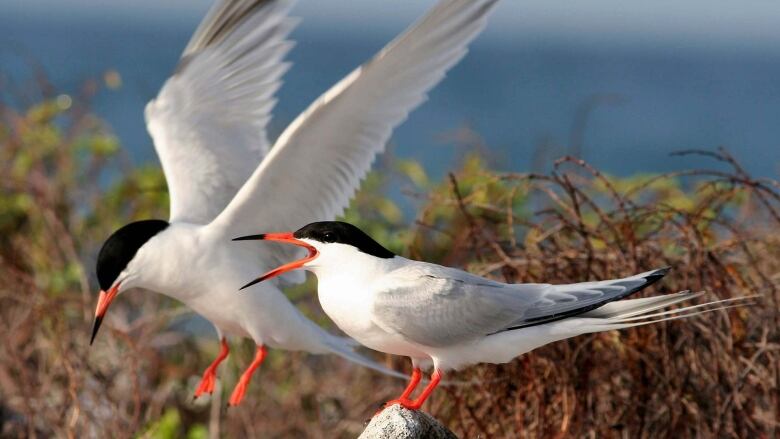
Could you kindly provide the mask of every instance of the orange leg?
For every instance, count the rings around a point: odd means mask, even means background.
[[[237,406],[242,400],[245,394],[253,373],[262,363],[266,356],[267,352],[265,347],[261,345],[257,347],[257,351],[254,360],[241,376],[228,402],[228,406]]]
[[[214,390],[217,369],[220,363],[228,356],[229,350],[226,340],[223,337],[220,341],[221,346],[220,351],[217,357],[207,368],[204,372],[200,383],[194,394],[194,398],[197,398],[205,393],[211,394]]]
[[[401,395],[399,399],[407,399],[417,387],[422,377],[422,373],[420,369],[415,367],[412,372],[410,380],[408,385]]]
[[[431,376],[431,380],[418,397],[414,400],[408,399],[414,389],[411,385],[414,384],[415,388],[419,382],[421,374],[418,369],[415,370],[418,374],[415,381],[414,371],[412,376],[412,380],[407,388],[398,399],[392,400],[386,403],[385,408],[395,404],[398,404],[405,408],[412,410],[418,410],[427,399],[439,383],[441,379],[441,373],[437,368]]]

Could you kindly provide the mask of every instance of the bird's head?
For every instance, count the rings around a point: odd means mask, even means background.
[[[303,268],[314,269],[328,265],[340,266],[359,257],[390,259],[396,256],[357,227],[349,223],[337,221],[327,221],[311,223],[294,232],[272,233],[243,236],[233,240],[262,240],[282,242],[299,246],[308,250],[307,257],[285,264],[270,271],[241,288],[242,289],[292,270]]]
[[[139,277],[139,269],[142,264],[136,260],[140,249],[153,237],[163,230],[168,227],[169,223],[162,220],[142,220],[125,225],[114,232],[104,243],[97,257],[96,272],[100,289],[90,342],[92,344],[104,317],[110,305],[118,294],[134,287]]]

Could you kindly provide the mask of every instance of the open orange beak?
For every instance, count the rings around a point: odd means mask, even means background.
[[[108,292],[102,290],[100,291],[94,319],[92,333],[90,341],[90,345],[92,344],[103,320],[103,318],[109,307],[119,291],[120,282],[118,282],[108,290]]]
[[[290,271],[300,268],[305,264],[315,259],[318,255],[317,249],[309,244],[294,237],[293,232],[284,232],[282,233],[273,233],[244,236],[232,239],[233,241],[248,240],[264,240],[281,242],[295,245],[306,248],[309,253],[306,257],[283,265],[272,270],[252,281],[240,288],[242,290],[267,279],[275,277],[284,273]]]

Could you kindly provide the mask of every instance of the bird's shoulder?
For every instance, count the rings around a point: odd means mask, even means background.
[[[509,285],[482,277],[457,268],[449,267],[427,262],[411,260],[405,260],[403,264],[398,264],[396,268],[387,274],[385,285],[389,286],[386,290],[396,292],[400,290],[415,290],[419,293],[438,294],[451,294],[476,289],[505,289]]]

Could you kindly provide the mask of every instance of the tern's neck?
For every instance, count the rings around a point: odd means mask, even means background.
[[[341,278],[348,278],[355,281],[369,280],[383,275],[396,268],[400,257],[382,258],[364,253],[350,246],[342,245],[337,245],[322,251],[316,259],[306,267],[317,275],[319,279],[336,277]]]
[[[202,251],[197,248],[199,242],[198,235],[193,229],[195,226],[174,223],[164,231],[152,238],[140,249],[133,262],[137,266],[132,270],[139,276],[135,286],[163,294],[181,300],[186,298],[181,295],[186,295],[190,288],[188,284],[193,276],[193,257],[199,255]]]

